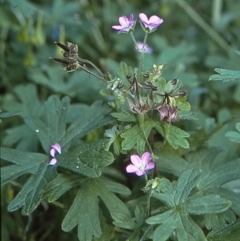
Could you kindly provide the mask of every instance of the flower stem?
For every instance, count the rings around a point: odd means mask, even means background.
[[[137,50],[140,52],[140,61],[139,66],[140,72],[143,72],[144,64],[144,60],[143,56],[144,52],[144,48],[147,38],[148,34],[146,32],[145,34],[143,48],[141,49],[140,50],[137,44],[136,40],[132,32],[130,32],[130,34]]]
[[[83,70],[89,73],[101,80],[105,81],[104,75],[97,66],[90,61],[86,59],[81,59],[83,58],[78,57],[78,60],[80,63],[87,64],[91,65],[101,76],[101,77],[96,75],[89,71],[86,71],[86,69],[84,68],[82,68]]]
[[[139,122],[139,126],[143,134],[147,144],[152,155],[153,154],[154,154],[151,146],[145,133],[144,128],[144,114],[139,114],[138,117]]]
[[[150,225],[146,230],[143,235],[139,241],[144,241],[149,233],[153,228],[155,225]]]
[[[144,70],[144,50],[148,35],[148,34],[146,31],[145,34],[143,44],[142,50],[139,52],[141,53],[140,56],[140,72],[143,72]]]
[[[149,217],[150,213],[150,198],[151,196],[149,191],[147,194],[147,198],[146,211],[147,217]],[[147,174],[144,174],[145,180],[147,185],[148,182],[148,179]]]

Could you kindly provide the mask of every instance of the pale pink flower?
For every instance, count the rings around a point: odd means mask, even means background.
[[[57,153],[61,154],[61,148],[60,144],[56,143],[51,146],[52,148],[50,150],[50,155],[53,157],[55,157],[56,152],[59,152]]]
[[[152,53],[152,48],[150,47],[145,43],[145,44],[142,42],[137,42],[137,46],[136,49],[141,52],[146,53]]]
[[[153,169],[155,167],[155,163],[150,161],[151,159],[151,155],[149,152],[145,152],[141,157],[135,154],[131,155],[130,159],[131,159],[132,164],[130,164],[126,167],[126,171],[129,173],[134,173],[139,176],[143,175],[144,174],[149,170]]]
[[[53,157],[48,164],[49,165],[55,165],[57,163],[57,159],[55,157],[56,152],[60,154],[61,154],[61,147],[59,143],[56,143],[52,145],[51,144],[50,155]]]
[[[48,164],[49,165],[56,165],[57,161],[57,159],[56,158],[52,158]]]
[[[175,106],[174,107],[169,104],[164,103],[158,110],[159,112],[160,118],[161,120],[165,120],[170,123],[172,122],[176,122],[178,119],[178,108],[179,107]]]
[[[150,32],[154,31],[157,27],[163,23],[163,19],[162,19],[155,15],[151,16],[148,20],[148,18],[145,13],[141,13],[139,14],[140,22],[146,31]]]
[[[119,31],[117,32],[120,33],[128,33],[133,30],[135,25],[134,16],[133,14],[130,14],[130,17],[128,18],[125,16],[123,16],[119,17],[119,21],[120,25],[113,25],[112,28]]]

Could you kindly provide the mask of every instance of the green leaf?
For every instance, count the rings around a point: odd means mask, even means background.
[[[116,118],[120,121],[127,122],[136,122],[136,117],[131,113],[127,112],[123,110],[119,112],[115,112],[111,113],[112,116]]]
[[[175,221],[176,231],[177,240],[180,241],[207,241],[207,240],[201,228],[190,218],[188,214],[179,214],[178,212],[178,214]]]
[[[185,138],[191,136],[186,132],[177,127],[174,126],[167,123],[162,124],[162,123],[156,121],[155,124],[156,124],[155,127],[158,132],[163,136],[174,149],[176,149],[179,147],[185,148],[189,148],[189,144],[187,140]]]
[[[171,209],[165,212],[154,216],[147,219],[146,222],[146,223],[151,224],[160,224],[165,223],[165,221],[171,217],[171,220],[173,215],[174,217],[174,211],[175,210]]]
[[[80,174],[91,177],[97,177],[101,175],[100,168],[110,165],[114,159],[113,154],[105,150],[106,140],[103,139],[92,143],[82,143],[71,146],[67,153],[62,154],[58,159],[58,165],[63,168],[74,172]]]
[[[166,219],[162,224],[157,227],[153,234],[153,241],[166,241],[170,236],[174,230],[175,226],[175,220],[176,216],[177,215],[173,214],[167,218]]]
[[[225,136],[231,141],[236,143],[240,143],[240,123],[236,123],[236,128],[238,132],[234,131],[231,131],[227,132]]]
[[[66,134],[62,142],[61,141],[62,146],[64,146],[68,144],[74,139],[83,137],[91,131],[95,129],[104,125],[108,124],[114,120],[111,116],[106,116],[110,113],[110,108],[106,105],[102,105],[102,101],[98,101],[96,102],[95,102],[89,107],[87,112],[80,118],[76,121],[70,125],[66,132]]]
[[[192,169],[187,169],[189,170],[184,171],[179,178],[177,183],[176,190],[174,198],[175,200],[175,204],[177,205],[184,202],[196,184],[198,174],[197,173],[197,172]]]
[[[55,95],[49,97],[47,101],[45,103],[45,114],[46,112],[48,130],[51,134],[51,138],[52,138],[49,142],[54,143],[62,139],[65,133],[66,123],[66,118],[69,105],[70,101],[70,97],[65,97],[60,101],[59,97]]]
[[[47,200],[48,202],[52,202],[56,201],[56,200],[70,189],[80,183],[79,176],[80,175],[69,174],[66,173],[62,174],[58,174],[57,177],[47,184],[42,195],[42,198]]]
[[[156,162],[162,172],[165,172],[173,174],[176,176],[180,176],[183,172],[191,167],[191,165],[185,160],[180,156],[175,153],[170,149],[171,147],[168,148],[164,148],[157,153],[155,154],[159,156],[159,157]],[[156,150],[157,152],[157,147]]]
[[[160,192],[153,192],[152,196],[158,199],[168,206],[173,207],[175,207],[174,194],[174,189],[173,185],[169,180],[165,178],[161,178],[160,188]]]
[[[189,102],[185,101],[188,99],[185,97],[187,96],[183,97],[176,98],[176,106],[178,106],[178,110],[186,111],[190,111],[191,110],[191,106]]]
[[[52,139],[50,135],[52,135],[51,134],[48,129],[44,122],[39,119],[40,118],[33,117],[27,116],[29,117],[25,117],[24,120],[25,122],[37,137],[41,143],[43,148],[44,149],[46,153],[48,153],[51,145],[52,144],[56,143],[49,140]]]
[[[137,152],[139,153],[143,153],[145,149],[146,141],[146,137],[147,139],[152,129],[155,125],[155,123],[149,119],[150,120],[145,120],[143,130],[144,128],[144,131],[137,125],[134,126],[122,133],[121,136],[121,137],[125,139],[122,142],[122,149],[125,150],[130,150],[136,146]]]
[[[14,116],[19,115],[22,113],[19,111],[10,111],[8,112],[4,112],[0,113],[0,118],[8,118]]]
[[[111,179],[106,179],[102,178],[102,180],[106,186],[111,192],[116,193],[123,195],[129,195],[131,194],[131,190],[126,187],[123,185],[110,180]]]
[[[138,227],[140,227],[145,223],[146,217],[145,207],[142,205],[137,205],[134,210],[135,215],[136,219],[136,224],[137,222]]]
[[[239,194],[227,189],[219,187],[218,188],[214,187],[212,189],[206,190],[208,191],[219,195],[223,198],[227,199],[227,200],[231,201],[232,204],[230,208],[238,215],[240,215],[240,204],[239,206],[240,200],[240,196]],[[240,180],[238,179],[237,179],[238,181]]]
[[[52,180],[56,176],[55,169],[52,168],[54,167],[49,166],[45,163],[41,163],[38,170],[36,174],[32,175],[26,182],[21,190],[10,203],[8,206],[8,211],[12,212],[22,207],[23,207],[22,212],[23,215],[28,215],[32,213],[39,204],[40,203],[42,199],[41,195],[47,183]]]
[[[215,229],[225,225],[227,221],[227,223],[231,223],[235,221],[236,219],[236,217],[233,211],[230,208],[225,211],[220,213],[213,213],[205,214],[205,225],[208,230],[213,229]]]
[[[232,81],[239,81],[240,79],[240,71],[229,70],[220,68],[215,68],[214,71],[220,74],[215,74],[210,76],[209,79],[209,81],[213,80],[214,81],[221,81],[225,82]]]
[[[239,241],[240,239],[240,219],[239,219],[234,222],[226,226],[224,226],[213,231],[209,233],[207,237],[209,241]]]
[[[235,125],[238,132],[240,132],[240,122],[237,122],[239,123],[235,123],[237,124]]]
[[[107,129],[104,134],[104,138],[105,137],[109,138],[109,141],[107,150],[109,150],[111,144],[113,144],[114,153],[118,156],[121,150],[121,140],[122,140],[119,135],[120,131],[118,131],[118,127],[119,126],[115,125],[110,129]]]
[[[220,185],[225,183],[239,178],[240,174],[240,159],[236,159],[238,160],[231,161],[227,163],[221,165],[215,170],[209,170],[208,172],[202,173],[202,174],[197,185],[200,190],[212,188],[211,187],[221,186]]]
[[[98,213],[98,197],[97,199],[98,193],[94,189],[95,187],[93,185],[91,186],[85,183],[83,187],[79,190],[73,203],[62,223],[62,229],[66,232],[70,231],[78,224],[78,237],[80,241],[92,241],[93,236],[100,237],[102,233],[99,220]],[[88,187],[89,189],[85,188]]]
[[[12,180],[15,180],[16,178],[25,174],[34,174],[38,171],[39,167],[40,164],[43,163],[47,166],[48,157],[45,155],[34,153],[19,151],[18,150],[1,147],[1,159],[17,164],[4,167],[1,168],[1,185],[5,184]]]
[[[210,194],[212,195],[209,195],[201,197],[191,198],[184,203],[184,208],[185,206],[186,210],[184,210],[190,214],[195,214],[197,215],[209,213],[217,213],[222,212],[226,210],[231,206],[231,202],[223,198],[222,198],[218,195]]]
[[[64,219],[62,225],[63,230],[67,232],[72,230],[78,224],[78,237],[80,241],[91,241],[93,236],[98,237],[102,234],[99,220],[98,211],[98,197],[100,197],[105,204],[110,213],[110,214],[114,221],[115,225],[120,225],[126,226],[129,228],[134,227],[134,224],[131,220],[131,215],[129,211],[120,199],[119,199],[111,192],[107,188],[101,178],[94,179],[89,179],[82,183],[82,187],[80,188],[76,197],[70,209]]]
[[[3,140],[3,144],[6,146],[12,146],[14,145],[16,149],[24,151],[29,151],[29,150],[33,151],[37,151],[38,143],[39,143],[37,138],[36,137],[36,136],[29,128],[26,124],[22,124],[15,127],[10,128],[6,130],[6,136]]]
[[[15,92],[18,97],[21,101],[23,103],[19,106],[18,110],[21,110],[22,114],[23,117],[29,115],[31,115],[37,117],[41,115],[42,111],[42,105],[38,98],[37,89],[35,85],[31,84],[26,84],[28,85],[19,85],[15,88]]]
[[[50,146],[55,143],[60,141],[63,137],[65,133],[66,119],[67,112],[70,100],[69,97],[65,97],[60,101],[59,97],[57,96],[50,96],[46,102],[45,103],[45,111],[46,123],[42,121],[38,118],[32,116],[28,116],[24,118],[25,122],[36,135],[41,143],[46,153],[48,153]]]

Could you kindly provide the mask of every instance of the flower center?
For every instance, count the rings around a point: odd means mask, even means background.
[[[144,171],[146,167],[146,165],[142,162],[138,164],[138,168],[140,171]]]

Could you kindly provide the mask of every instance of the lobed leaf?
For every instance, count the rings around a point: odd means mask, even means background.
[[[137,125],[136,125],[125,131],[121,134],[121,136],[124,140],[122,142],[122,149],[125,150],[130,150],[136,146],[137,152],[139,153],[143,153],[145,149],[146,141],[146,137],[147,139],[152,129],[155,125],[155,124],[153,121],[149,120],[145,120],[143,129],[142,129]]]
[[[17,179],[16,178],[26,174],[35,174],[38,170],[41,163],[45,163],[46,166],[47,164],[48,158],[46,155],[35,153],[19,151],[18,150],[1,147],[1,157],[2,159],[10,162],[15,163],[15,165],[6,166],[1,168],[1,185],[3,185],[9,182],[10,181]]]
[[[24,185],[21,190],[10,203],[8,206],[8,211],[12,212],[22,207],[23,207],[22,212],[23,215],[30,215],[39,204],[41,202],[42,198],[41,196],[45,187],[47,183],[55,178],[56,174],[55,170],[51,167],[49,165],[48,167],[46,163],[41,163],[37,172],[33,175],[29,177],[27,181]]]
[[[155,127],[158,132],[163,136],[174,149],[176,149],[179,147],[185,148],[189,148],[189,144],[186,138],[190,136],[187,132],[184,131],[179,128],[172,125],[167,124],[169,123],[164,123],[163,125],[159,122],[154,122],[156,123]]]
[[[196,184],[198,175],[197,172],[192,169],[188,169],[182,173],[178,180],[174,197],[175,203],[177,205],[186,201],[186,199]]]
[[[68,144],[73,140],[77,138],[81,138],[87,134],[91,131],[101,126],[108,124],[114,120],[111,116],[106,116],[110,113],[110,109],[107,105],[103,105],[101,101],[96,101],[91,105],[86,113],[79,119],[71,124],[68,129],[67,128],[66,134],[62,142],[61,141],[62,146],[64,146]]]
[[[114,195],[105,185],[101,178],[94,179],[89,179],[82,183],[82,187],[80,188],[76,197],[70,209],[64,219],[62,225],[63,230],[67,232],[73,229],[78,224],[78,237],[80,241],[91,241],[93,237],[97,237],[101,236],[102,231],[101,230],[98,211],[98,198],[100,197],[105,204],[108,210],[114,221],[115,225],[118,225],[130,228],[134,227],[134,224],[131,220],[131,215],[129,211],[121,200]]]
[[[192,198],[186,201],[183,206],[185,207],[185,211],[190,214],[201,215],[199,214],[214,213],[219,213],[225,211],[231,206],[231,202],[226,199],[222,198],[218,195],[211,194],[209,195],[200,197]]]
[[[209,78],[209,81],[213,80],[214,81],[221,81],[225,82],[232,81],[239,81],[240,79],[240,71],[229,70],[220,68],[216,68],[214,69],[218,74],[211,75]]]
[[[57,177],[47,184],[42,195],[42,198],[47,200],[49,202],[53,202],[55,201],[61,196],[73,187],[79,184],[79,182],[80,184],[79,175],[70,174],[66,173],[61,173],[63,174],[58,174]]]

